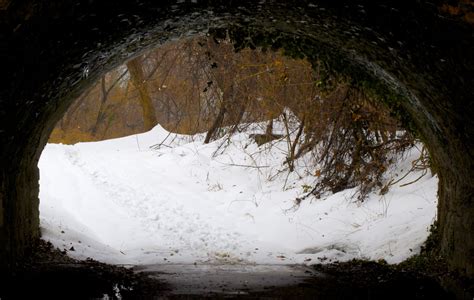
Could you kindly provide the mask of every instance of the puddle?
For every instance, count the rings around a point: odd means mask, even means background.
[[[185,295],[208,294],[210,293],[236,295],[240,294],[245,295],[250,291],[255,292],[262,291],[273,288],[294,285],[302,282],[306,279],[313,277],[319,273],[306,266],[294,265],[225,265],[199,264],[195,265],[179,264],[170,264],[166,265],[150,265],[137,267],[133,269],[138,272],[143,272],[151,277],[162,280],[170,286],[173,294],[178,295]]]

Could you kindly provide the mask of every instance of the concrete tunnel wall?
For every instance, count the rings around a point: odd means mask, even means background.
[[[310,60],[322,59],[328,62],[334,70],[348,74],[366,83],[382,86],[399,96],[393,105],[406,113],[413,128],[428,147],[439,175],[439,206],[438,211],[440,247],[451,268],[474,278],[474,147],[474,47],[473,26],[454,16],[440,13],[441,1],[437,3],[421,1],[407,5],[398,1],[313,1],[292,1],[274,0],[260,2],[243,0],[163,1],[132,0],[127,2],[92,1],[24,0],[0,2],[0,47],[4,78],[0,89],[0,269],[11,270],[39,237],[38,184],[39,175],[37,162],[52,129],[76,97],[102,74],[149,48],[183,36],[212,32],[217,35],[229,35],[239,45],[281,47],[291,54],[305,56]]]

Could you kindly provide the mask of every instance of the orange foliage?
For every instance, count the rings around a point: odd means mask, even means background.
[[[459,18],[465,22],[470,24],[474,24],[474,14],[473,10],[474,6],[474,1],[472,0],[460,0],[456,5],[444,4],[438,9],[442,12]]]
[[[134,60],[141,61],[144,79],[142,87],[146,89],[150,96],[157,122],[170,131],[187,134],[207,131],[215,123],[220,110],[224,109],[220,126],[231,125],[244,121],[251,122],[271,119],[277,117],[286,106],[297,114],[303,114],[317,93],[317,77],[308,61],[290,59],[277,52],[265,52],[247,49],[235,53],[232,44],[228,41],[221,41],[218,45],[212,40],[200,37],[176,42],[165,45]],[[80,97],[76,101],[57,125],[50,138],[50,142],[73,143],[81,141],[93,141],[123,136],[145,131],[141,100],[143,96],[130,81],[130,76],[126,64],[108,73]]]

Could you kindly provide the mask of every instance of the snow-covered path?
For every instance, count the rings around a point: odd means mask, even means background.
[[[204,146],[198,135],[193,142],[186,136],[168,137],[163,147],[153,150],[148,147],[164,140],[169,134],[158,125],[151,132],[123,138],[93,143],[81,143],[74,146],[47,144],[40,161],[40,207],[43,238],[77,258],[91,257],[104,262],[123,264],[190,263],[198,262],[215,263],[253,263],[278,264],[309,263],[357,258],[385,259],[390,262],[398,262],[417,252],[428,233],[427,229],[435,219],[437,178],[426,175],[415,184],[392,190],[384,196],[372,195],[362,204],[355,203],[350,197],[354,191],[347,190],[321,200],[303,202],[298,210],[292,210],[294,198],[303,193],[305,184],[311,184],[315,178],[308,174],[295,172],[288,177],[285,172],[278,173],[285,154],[285,146],[277,144],[270,150],[250,142],[246,133],[232,137],[233,144],[220,151],[221,140]],[[391,171],[401,175],[409,168],[412,159],[418,156],[414,149],[404,161]],[[418,174],[411,174],[403,182],[412,181]]]

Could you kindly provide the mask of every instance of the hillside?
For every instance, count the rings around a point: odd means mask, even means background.
[[[382,196],[373,191],[363,203],[353,197],[356,189],[349,189],[317,199],[309,199],[296,208],[294,200],[305,193],[318,178],[306,167],[312,160],[310,153],[296,160],[295,172],[289,173],[283,170],[283,162],[287,154],[287,146],[285,140],[278,140],[258,146],[249,136],[252,132],[261,132],[260,124],[253,124],[244,132],[203,144],[204,135],[177,135],[168,132],[159,125],[148,132],[117,139],[71,145],[48,144],[43,153],[39,165],[41,175],[40,186],[41,227],[43,238],[77,258],[83,259],[91,257],[104,262],[120,264],[185,263],[258,263],[281,264],[328,262],[336,260],[342,261],[354,258],[385,259],[391,263],[399,262],[418,252],[428,233],[428,228],[435,218],[436,208],[437,178],[427,175],[412,184],[399,187],[419,177],[420,172],[413,172]],[[420,155],[416,145],[385,173],[385,178],[400,178],[411,168],[411,162]],[[276,123],[275,132],[282,129]]]

